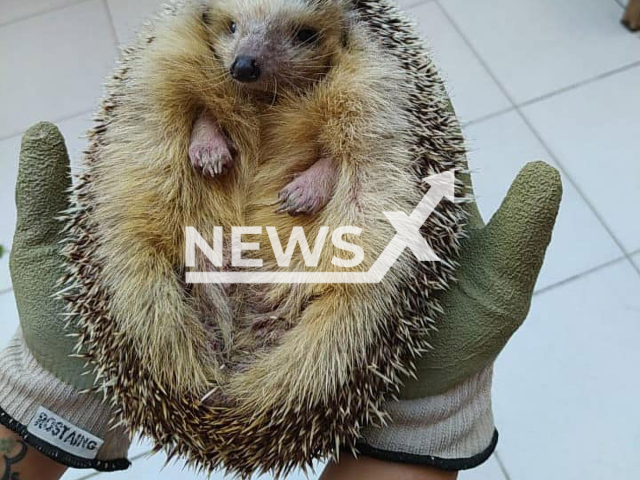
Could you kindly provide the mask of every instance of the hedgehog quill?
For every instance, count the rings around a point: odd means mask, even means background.
[[[413,370],[412,359],[427,349],[428,333],[437,320],[439,307],[432,294],[447,287],[455,278],[455,259],[465,220],[463,202],[442,201],[420,230],[442,262],[419,262],[407,251],[379,284],[185,284],[185,227],[208,233],[216,225],[226,232],[239,225],[273,226],[283,242],[297,226],[315,240],[324,227],[359,226],[363,234],[343,237],[367,253],[356,269],[367,272],[396,232],[382,214],[386,211],[411,212],[429,188],[424,178],[450,170],[457,174],[456,197],[465,199],[464,145],[443,87],[411,24],[387,1],[315,0],[172,2],[123,54],[93,128],[82,174],[73,190],[74,207],[67,213],[67,272],[65,293],[70,319],[80,327],[79,347],[98,376],[98,385],[115,404],[123,423],[152,437],[158,446],[208,471],[221,466],[244,476],[263,470],[286,475],[292,468],[310,466],[314,458],[336,456],[341,448],[354,450],[361,426],[385,422],[383,403]],[[329,243],[314,266],[308,266],[298,250],[287,265],[279,264],[273,251],[265,249],[256,271],[343,271],[330,260],[346,253]],[[198,255],[198,270],[225,271],[234,269],[226,254],[219,266]],[[269,243],[264,232],[255,239]]]

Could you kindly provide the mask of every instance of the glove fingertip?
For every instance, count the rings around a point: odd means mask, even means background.
[[[562,195],[562,183],[559,171],[555,168],[543,161],[533,161],[524,166],[513,182],[506,197],[498,211],[494,215],[488,225],[489,230],[496,229],[504,241],[508,241],[521,235],[529,236],[529,241],[542,246],[542,241],[553,228],[559,208]]]
[[[28,129],[23,136],[22,140],[18,173],[15,192],[15,196],[17,211],[16,240],[24,241],[29,244],[52,240],[59,233],[60,226],[56,218],[68,206],[68,190],[71,184],[69,159],[64,139],[58,128],[50,122],[39,122]]]
[[[67,151],[64,138],[57,126],[50,122],[42,121],[33,125],[24,133],[21,143],[19,181],[21,173],[23,175],[34,168],[47,168],[48,164],[66,169],[65,162],[68,166]],[[63,161],[59,161],[62,157]]]
[[[58,140],[63,141],[63,136],[56,125],[47,121],[40,121],[29,127],[23,136],[23,143],[35,140],[35,141],[40,142],[47,139],[54,142]]]
[[[508,285],[511,292],[519,292],[516,298],[529,299],[535,285],[548,246],[551,240],[562,196],[562,182],[558,170],[542,161],[536,161],[527,164],[516,177],[504,201],[485,229],[485,244],[491,246],[492,255],[486,255],[500,281]],[[522,302],[523,307],[529,302]]]
[[[547,196],[547,205],[550,206],[556,205],[555,211],[559,206],[562,196],[563,191],[561,175],[558,169],[540,159],[526,164],[521,171],[514,182],[514,186],[519,183],[538,185],[541,190],[546,190]],[[553,208],[549,209],[552,213]]]

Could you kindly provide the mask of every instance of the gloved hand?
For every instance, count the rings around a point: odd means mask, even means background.
[[[503,203],[486,227],[474,202],[469,204],[470,212],[469,235],[462,247],[457,273],[458,283],[439,298],[444,312],[430,341],[434,348],[422,357],[417,364],[417,378],[408,380],[402,389],[397,402],[388,402],[386,408],[392,418],[386,427],[365,429],[360,450],[363,454],[380,459],[433,466],[445,470],[460,470],[474,467],[485,461],[495,449],[497,438],[491,407],[492,364],[511,336],[520,326],[528,313],[534,288],[551,235],[560,203],[562,188],[558,171],[543,162],[534,162],[525,166],[513,183]]]
[[[63,137],[53,124],[39,123],[28,130],[23,137],[16,190],[17,224],[10,259],[11,275],[21,326],[7,348],[0,352],[0,423],[21,435],[28,444],[60,463],[77,468],[92,468],[104,471],[120,470],[130,466],[126,457],[130,441],[123,428],[111,429],[109,423],[113,418],[113,411],[97,394],[80,392],[93,386],[93,376],[85,374],[84,361],[72,355],[76,341],[65,328],[62,302],[54,297],[57,282],[63,275],[63,257],[59,254],[62,223],[57,218],[68,206],[68,189],[71,185],[69,161]]]

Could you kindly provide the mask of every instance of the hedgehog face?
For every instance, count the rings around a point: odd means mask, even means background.
[[[279,93],[284,89],[297,91],[321,78],[331,66],[332,58],[341,47],[347,23],[346,10],[341,0],[219,0],[208,7],[204,17],[210,28],[210,39],[212,48],[231,79],[247,89],[265,92]]]

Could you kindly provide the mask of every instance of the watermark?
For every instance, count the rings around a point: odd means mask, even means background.
[[[437,262],[441,261],[420,233],[420,229],[443,198],[454,201],[454,172],[446,172],[424,179],[431,187],[410,215],[403,212],[382,212],[397,232],[368,271],[311,272],[263,271],[228,271],[186,272],[186,283],[223,283],[227,284],[248,283],[379,283],[407,247],[420,262],[430,261]],[[302,227],[293,227],[286,249],[282,246],[275,227],[265,227],[278,265],[282,267],[288,267],[296,248],[300,248],[306,267],[316,267],[324,245],[330,233],[329,227],[321,227],[312,248],[308,243]],[[196,268],[195,251],[197,246],[214,267],[223,267],[223,227],[213,227],[213,245],[209,245],[194,227],[186,227],[186,267]],[[231,238],[231,266],[238,268],[262,268],[262,260],[258,258],[243,258],[242,251],[261,250],[258,242],[242,242],[242,235],[263,234],[263,227],[243,227],[232,227]],[[330,239],[335,247],[350,253],[352,257],[348,259],[333,257],[330,263],[341,268],[355,268],[363,262],[365,254],[360,246],[347,241],[343,237],[347,234],[359,236],[363,229],[352,226],[340,226],[331,233]]]

